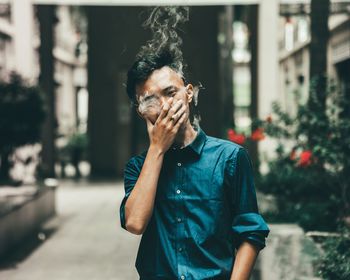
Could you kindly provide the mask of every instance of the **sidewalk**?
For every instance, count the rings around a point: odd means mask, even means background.
[[[4,262],[0,263],[0,279],[13,280],[103,280],[131,280],[138,279],[134,264],[140,237],[127,232],[120,227],[119,216],[119,206],[124,193],[122,182],[86,182],[76,183],[72,181],[62,181],[57,190],[57,216],[44,225],[42,232],[37,234],[37,240],[31,240],[29,245],[20,248]],[[29,251],[27,247],[33,247]]]

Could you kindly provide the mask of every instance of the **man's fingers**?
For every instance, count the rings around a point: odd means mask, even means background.
[[[145,118],[147,126],[148,133],[149,132],[150,132],[154,125],[152,123],[148,118]]]
[[[173,117],[182,106],[183,105],[183,101],[182,100],[178,100],[169,110],[167,116],[168,119],[173,118]]]
[[[183,113],[181,117],[176,123],[173,128],[175,131],[176,132],[177,132],[179,128],[183,123],[185,119],[187,114],[185,113]]]
[[[178,110],[176,114],[172,115],[171,120],[172,118],[173,123],[175,124],[178,120],[183,114],[186,110],[186,106],[182,106],[180,110]]]
[[[162,107],[160,114],[157,119],[157,123],[166,117],[170,108],[171,103],[172,105],[173,97],[172,97],[170,98],[169,98],[168,102],[165,102],[165,103]]]

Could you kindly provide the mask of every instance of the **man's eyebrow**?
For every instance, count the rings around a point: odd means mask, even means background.
[[[162,92],[168,91],[172,89],[177,89],[177,87],[173,85],[171,85],[167,87],[163,89],[162,88]]]
[[[156,95],[153,93],[145,92],[139,99],[140,101],[147,100],[154,97]]]

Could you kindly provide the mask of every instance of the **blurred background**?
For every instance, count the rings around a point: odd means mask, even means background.
[[[251,279],[350,279],[350,178],[350,1],[312,0],[149,1],[85,0],[0,0],[0,279],[12,280],[71,279],[138,279],[134,264],[140,238],[121,229],[119,219],[119,206],[124,194],[122,178],[125,164],[130,157],[148,148],[148,136],[146,126],[129,101],[125,91],[126,74],[140,48],[152,35],[142,27],[150,5],[190,5],[190,19],[178,32],[183,41],[183,54],[188,67],[188,80],[204,87],[199,94],[200,125],[206,134],[238,143],[248,149],[254,166],[259,208],[271,229],[266,248],[261,252]]]

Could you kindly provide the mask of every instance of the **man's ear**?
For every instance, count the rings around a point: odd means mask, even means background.
[[[187,84],[186,87],[186,91],[188,103],[191,103],[193,99],[193,93],[194,95],[193,86],[192,84]]]

